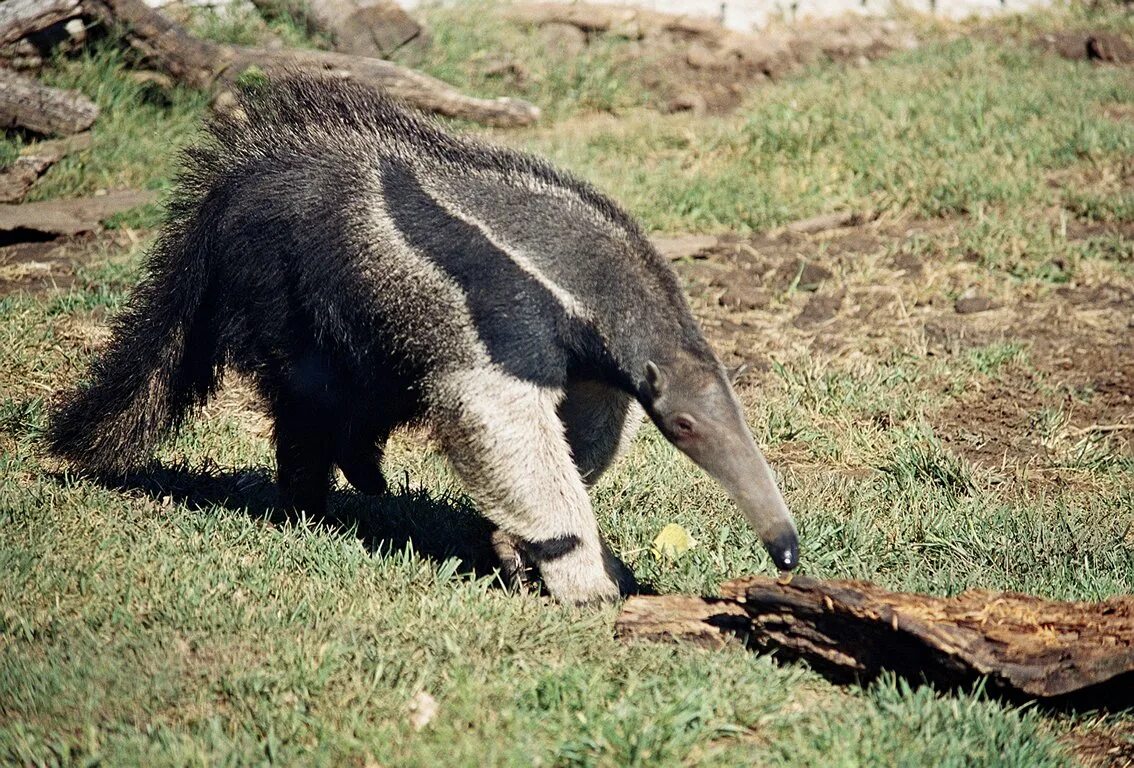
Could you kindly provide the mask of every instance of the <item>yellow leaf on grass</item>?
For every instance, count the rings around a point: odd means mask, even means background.
[[[656,556],[674,560],[679,557],[697,544],[696,540],[691,536],[687,530],[680,525],[673,523],[665,525],[653,542],[653,552]]]

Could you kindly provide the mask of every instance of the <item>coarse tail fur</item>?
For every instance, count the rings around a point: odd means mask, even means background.
[[[569,603],[613,598],[634,588],[633,577],[601,540],[586,490],[626,447],[645,411],[666,437],[720,482],[753,524],[779,568],[793,568],[799,556],[795,528],[774,479],[749,430],[728,377],[694,321],[675,275],[630,216],[592,187],[533,157],[455,135],[368,88],[346,80],[294,75],[241,91],[238,108],[210,119],[200,143],[188,150],[168,215],[144,274],[83,385],[61,396],[49,419],[50,451],[89,471],[120,474],[146,460],[159,442],[217,390],[224,370],[236,370],[253,379],[273,418],[281,503],[322,514],[334,465],[363,493],[384,493],[381,454],[390,431],[409,422],[429,425],[474,500],[499,530],[498,551],[534,562],[549,592]]]

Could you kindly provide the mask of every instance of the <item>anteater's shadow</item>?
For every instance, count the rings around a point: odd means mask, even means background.
[[[175,503],[201,513],[213,513],[218,507],[242,513],[275,526],[305,522],[333,534],[355,536],[373,555],[399,551],[411,545],[414,552],[438,563],[454,558],[461,562],[457,572],[478,577],[492,576],[500,566],[489,543],[493,528],[464,498],[433,494],[422,488],[411,488],[408,481],[382,497],[369,497],[347,489],[332,489],[326,516],[314,520],[280,508],[273,474],[265,468],[230,470],[207,464],[198,467],[154,465],[126,476],[88,478],[104,487],[121,492],[148,496],[160,504]]]

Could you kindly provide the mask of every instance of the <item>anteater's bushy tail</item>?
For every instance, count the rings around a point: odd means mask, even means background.
[[[60,396],[50,416],[47,439],[50,452],[84,469],[101,473],[121,473],[149,457],[161,438],[180,424],[193,405],[202,404],[216,388],[219,363],[215,328],[205,307],[209,282],[209,236],[196,209],[172,217],[150,256],[147,275],[134,291],[127,307],[115,320],[111,343],[92,364],[86,384]]]

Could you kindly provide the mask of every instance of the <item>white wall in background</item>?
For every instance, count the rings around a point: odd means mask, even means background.
[[[831,17],[851,13],[886,15],[893,9],[896,0],[638,0],[634,3],[623,0],[587,0],[593,2],[615,5],[631,5],[656,11],[709,17],[722,21],[727,27],[740,31],[762,28],[770,22],[781,19],[792,20]],[[916,11],[952,19],[961,19],[969,16],[1023,11],[1052,4],[1052,0],[900,0],[900,6]],[[146,0],[147,4],[157,8],[173,3],[215,7],[219,10],[231,5],[233,0]],[[444,0],[397,0],[407,8]],[[248,0],[235,0],[241,4],[247,4]]]
[[[710,17],[720,20],[730,28],[741,31],[761,28],[778,19],[797,20],[838,16],[848,13],[861,13],[873,15],[888,15],[896,4],[893,0],[638,0],[634,3],[623,0],[586,0],[592,2],[616,5],[630,5],[657,11]],[[1022,11],[1051,4],[1051,0],[901,0],[899,5],[912,10],[951,19],[962,19],[970,16]],[[408,9],[431,0],[398,0]]]

